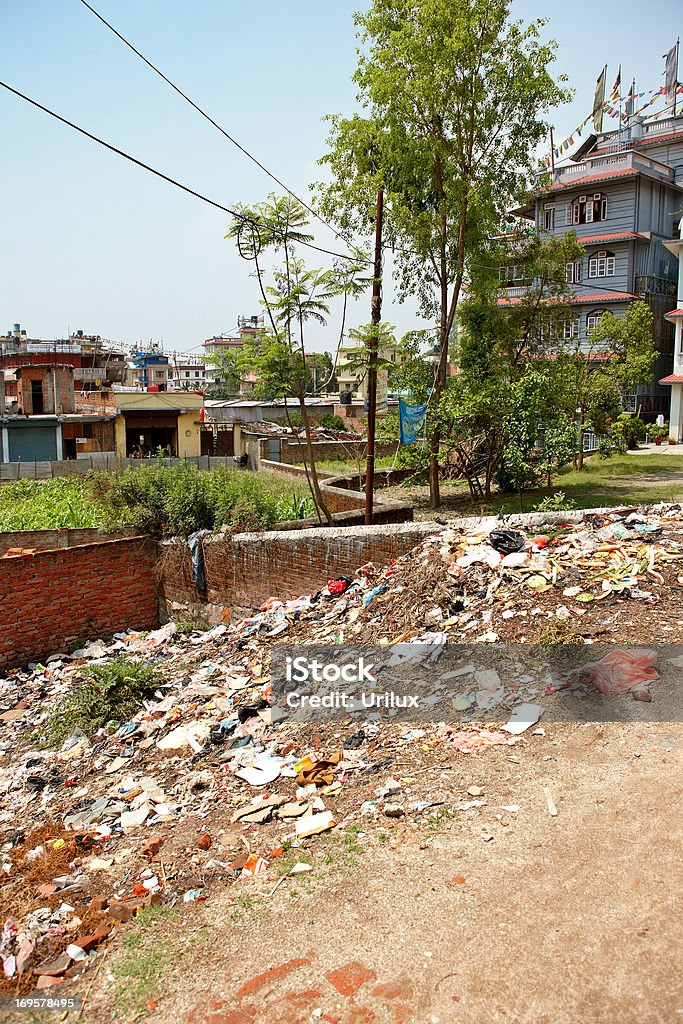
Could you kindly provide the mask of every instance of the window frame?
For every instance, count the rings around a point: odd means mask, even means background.
[[[604,277],[611,277],[615,276],[616,264],[616,257],[613,251],[605,250],[601,250],[589,256],[589,272],[588,276],[592,279]]]
[[[598,309],[586,316],[586,325],[587,335],[589,336],[591,332],[596,328],[607,311],[603,309]]]
[[[593,223],[607,220],[607,197],[602,193],[595,193],[591,195],[587,194],[577,197],[572,203],[572,224],[575,225],[586,223]]]

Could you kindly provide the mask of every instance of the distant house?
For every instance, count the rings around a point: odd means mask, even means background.
[[[200,425],[203,395],[191,392],[116,392],[116,454],[121,457],[150,456],[161,450],[168,454],[182,458],[200,456]]]

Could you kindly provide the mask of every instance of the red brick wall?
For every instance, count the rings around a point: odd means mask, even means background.
[[[216,618],[223,607],[256,608],[270,595],[288,598],[316,592],[331,578],[352,573],[356,568],[370,560],[381,566],[409,550],[435,528],[431,523],[406,523],[397,525],[359,526],[339,531],[327,528],[257,534],[213,535],[204,546],[208,589],[203,596],[189,580],[189,556],[185,547],[179,547],[172,557],[162,558],[161,588],[167,617],[203,617],[210,621]]]
[[[103,637],[125,628],[152,629],[158,624],[158,609],[154,546],[140,537],[120,540],[113,540],[61,549],[38,551],[34,555],[0,559],[0,666],[12,667],[44,658],[65,648],[68,640]]]
[[[0,532],[0,558],[9,548],[21,548],[41,550],[72,547],[102,541],[104,535],[96,528],[63,528],[54,530],[14,531]],[[108,536],[107,540],[118,539],[126,534],[134,534],[133,530],[124,530]]]

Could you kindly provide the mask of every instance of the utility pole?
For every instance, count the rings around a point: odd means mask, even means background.
[[[372,331],[369,344],[368,391],[368,421],[365,492],[365,525],[371,525],[373,517],[375,440],[376,426],[377,386],[377,370],[376,359],[378,350],[379,328],[381,317],[382,237],[384,191],[379,187],[377,195],[375,230],[374,268],[371,307],[371,317]]]

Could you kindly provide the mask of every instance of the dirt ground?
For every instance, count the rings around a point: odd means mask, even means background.
[[[544,736],[530,736],[515,746],[465,756],[456,752],[436,770],[447,807],[465,799],[468,786],[481,786],[486,805],[463,811],[440,811],[411,823],[382,817],[355,834],[322,836],[308,842],[309,873],[285,879],[270,898],[274,882],[247,878],[203,904],[184,905],[146,926],[138,938],[122,931],[88,992],[82,1019],[93,1024],[147,1017],[160,1024],[295,1024],[320,1020],[333,1024],[389,1024],[499,1021],[508,1024],[662,1024],[683,1018],[681,907],[682,864],[683,724],[547,724]],[[557,808],[556,817],[548,811],[548,793]]]

